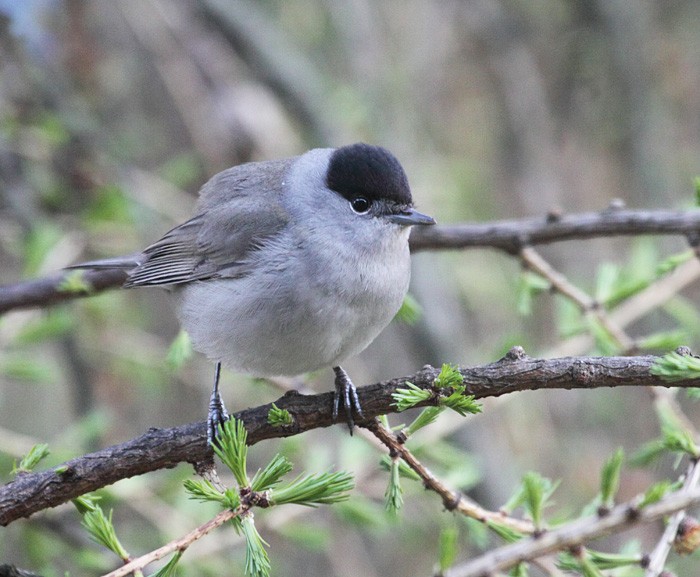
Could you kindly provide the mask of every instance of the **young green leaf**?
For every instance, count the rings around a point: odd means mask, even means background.
[[[116,531],[112,522],[112,510],[110,510],[109,515],[105,515],[101,507],[93,500],[81,500],[80,505],[76,505],[80,511],[85,508],[82,514],[82,525],[88,532],[91,538],[96,542],[111,550],[123,560],[127,560],[130,556],[121,544],[116,535]]]
[[[433,423],[444,409],[442,406],[433,406],[424,408],[415,420],[403,430],[407,438],[422,428]]]
[[[273,402],[272,407],[268,412],[267,419],[267,423],[274,427],[291,425],[293,423],[293,419],[290,413],[285,409],[279,409]]]
[[[439,539],[439,567],[441,575],[445,573],[455,562],[459,549],[458,545],[459,533],[457,525],[450,525],[441,531]]]
[[[264,469],[258,470],[251,481],[251,489],[258,492],[265,491],[273,487],[279,483],[282,477],[292,470],[292,463],[285,457],[277,453],[275,456]]]
[[[658,502],[668,493],[674,488],[674,483],[668,480],[663,480],[654,484],[648,488],[638,506],[640,509],[648,505]]]
[[[403,505],[403,491],[400,482],[399,465],[400,459],[396,458],[391,460],[390,467],[389,483],[385,492],[385,506],[386,510],[396,515]]]
[[[177,563],[178,563],[184,551],[177,551],[166,564],[160,569],[156,572],[150,575],[149,577],[172,577],[175,575]]]
[[[454,388],[462,385],[464,379],[457,366],[451,365],[446,363],[442,365],[441,370],[434,382],[434,386],[437,388]]]
[[[407,388],[398,388],[392,395],[394,404],[399,412],[412,408],[419,403],[430,399],[434,394],[429,390],[418,387],[412,383],[407,381],[405,384]]]
[[[242,421],[232,418],[219,427],[216,442],[212,446],[213,450],[221,460],[231,471],[240,487],[249,487],[249,483],[246,471],[247,447],[246,443],[247,439],[247,432]]]
[[[190,498],[204,502],[215,502],[227,508],[236,509],[240,504],[240,498],[237,491],[228,489],[222,494],[210,481],[203,479],[186,479],[183,483],[186,491]]]
[[[73,294],[90,294],[94,290],[91,284],[85,280],[84,270],[72,270],[65,273],[57,288],[58,292]]]
[[[422,307],[410,293],[407,293],[399,310],[394,317],[399,321],[409,325],[415,325],[422,316]]]
[[[193,354],[193,350],[189,334],[184,330],[180,330],[178,334],[172,342],[167,353],[166,362],[171,369],[177,371],[182,367]]]
[[[421,477],[412,469],[406,463],[403,459],[398,459],[398,464],[399,474],[401,477],[415,481],[420,481]],[[393,459],[386,454],[381,457],[380,464],[383,469],[390,471],[392,466]]]
[[[462,416],[466,416],[468,414],[476,414],[481,412],[481,404],[476,401],[474,395],[465,395],[464,393],[465,387],[461,385],[454,387],[454,391],[450,396],[440,399],[440,404],[445,406],[453,410]]]
[[[262,538],[258,532],[254,524],[254,519],[252,514],[247,514],[241,520],[239,526],[246,542],[245,573],[252,577],[268,577],[270,573],[270,561],[265,546],[270,546]]]
[[[15,464],[11,472],[14,475],[31,472],[39,463],[42,460],[47,457],[50,453],[48,446],[48,444],[42,443],[38,444],[35,444],[21,460],[19,464]]]
[[[690,379],[696,379],[700,378],[700,358],[689,355],[682,355],[674,351],[656,360],[650,369],[650,373],[659,377],[668,382]]]
[[[545,507],[549,505],[549,500],[559,483],[555,483],[535,472],[529,472],[524,475],[522,484],[523,500],[523,504],[530,515],[534,524],[538,529],[542,527],[542,514]]]
[[[272,490],[270,496],[270,502],[275,505],[287,503],[294,503],[307,506],[315,506],[319,504],[331,504],[346,500],[349,496],[348,492],[354,487],[353,477],[348,473],[340,471],[333,473],[323,473],[301,476],[284,486]]]
[[[493,531],[501,538],[508,543],[513,543],[521,539],[523,535],[510,527],[500,523],[494,520],[487,520],[487,526]]]
[[[601,476],[601,484],[600,493],[602,505],[607,508],[611,508],[614,504],[614,499],[619,487],[620,472],[624,459],[624,452],[622,448],[618,448],[611,458],[604,464]]]

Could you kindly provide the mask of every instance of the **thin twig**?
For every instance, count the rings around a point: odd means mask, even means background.
[[[672,547],[680,526],[686,514],[684,509],[681,509],[672,516],[667,525],[662,536],[654,550],[649,557],[649,563],[645,572],[645,577],[658,577],[664,569],[667,557]],[[700,461],[694,460],[689,466],[683,486],[679,493],[689,494],[696,490],[700,481]]]
[[[390,450],[391,454],[401,457],[412,470],[419,475],[425,487],[435,492],[442,498],[445,508],[451,511],[457,511],[466,516],[484,523],[493,522],[522,533],[529,534],[534,533],[535,527],[530,522],[510,517],[501,512],[496,512],[487,510],[458,492],[451,490],[417,459],[407,448],[404,444],[400,443],[395,434],[383,426],[377,418],[370,422],[362,425],[368,429]]]
[[[118,569],[104,575],[103,577],[125,577],[172,553],[184,551],[193,543],[231,519],[238,517],[250,509],[250,505],[241,505],[234,510],[230,509],[222,511],[210,520],[191,531],[185,535],[168,543],[153,551],[130,561]]]
[[[615,323],[597,301],[569,281],[564,275],[557,271],[536,251],[531,247],[524,247],[519,254],[526,267],[540,275],[548,281],[552,288],[573,302],[585,314],[594,318],[617,343],[621,352],[625,354],[631,353],[636,347],[633,339],[626,333],[622,327]]]
[[[455,566],[444,573],[444,577],[482,577],[506,570],[522,562],[531,560],[558,551],[563,551],[610,533],[653,521],[662,517],[690,507],[700,503],[700,488],[697,487],[689,491],[678,491],[668,495],[659,501],[639,510],[634,501],[616,506],[603,516],[595,515],[580,519],[541,534],[493,550],[467,562]]]

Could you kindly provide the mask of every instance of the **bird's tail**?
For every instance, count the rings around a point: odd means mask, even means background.
[[[97,260],[80,263],[68,266],[67,269],[91,269],[95,270],[114,269],[131,270],[136,268],[142,263],[143,257],[143,253],[135,253],[135,254],[124,256]]]

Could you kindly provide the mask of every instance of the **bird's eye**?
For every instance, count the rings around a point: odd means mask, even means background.
[[[369,209],[371,205],[371,201],[363,196],[356,196],[351,201],[351,206],[354,211],[359,214],[365,214]]]

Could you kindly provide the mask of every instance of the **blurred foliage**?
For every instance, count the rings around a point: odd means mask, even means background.
[[[189,216],[197,188],[212,174],[235,163],[297,154],[308,148],[364,140],[386,145],[404,162],[418,206],[441,222],[505,219],[604,209],[615,197],[634,208],[685,207],[698,203],[700,16],[693,0],[667,4],[541,1],[350,3],[333,0],[248,2],[203,0],[99,2],[92,0],[0,0],[0,76],[0,283],[49,274],[76,261],[137,251]],[[132,438],[147,428],[202,419],[214,370],[191,351],[161,290],[113,292],[43,311],[22,311],[0,317],[0,476],[8,481],[13,465],[34,446],[49,440],[52,452],[38,466],[54,466],[87,450]],[[448,484],[495,508],[515,493],[533,516],[541,517],[555,478],[562,480],[550,511],[570,513],[600,490],[604,501],[642,494],[650,503],[674,484],[673,458],[656,459],[656,466],[629,474],[608,459],[619,446],[660,458],[670,449],[692,454],[697,448],[684,432],[664,426],[661,435],[646,391],[613,391],[615,396],[585,391],[525,395],[484,406],[484,414],[464,419],[450,411],[406,414],[412,451]],[[369,575],[430,575],[499,542],[480,525],[462,520],[448,526],[437,497],[403,476],[401,462],[383,471],[377,451],[340,429],[257,445],[248,468],[263,468],[278,450],[305,471],[350,470],[358,482],[350,500],[325,510],[260,515],[255,526],[271,547],[273,574],[339,575],[341,566]],[[357,384],[410,373],[425,363],[490,363],[518,343],[531,355],[619,353],[622,345],[596,320],[510,257],[489,251],[416,255],[411,294],[396,322],[348,368]],[[653,300],[661,283],[673,284],[693,257],[683,238],[642,238],[563,243],[542,248],[543,256],[614,318],[631,301],[640,307],[624,324],[638,350],[663,353],[681,344],[699,348],[698,280],[677,283],[659,303]],[[192,472],[185,466],[120,483],[100,493],[126,549],[134,555],[154,548],[209,518],[210,510],[187,499],[181,484]],[[0,530],[0,561],[27,567],[47,577],[108,571],[115,561],[89,542],[74,513],[61,508]],[[184,574],[218,575],[244,569],[242,538],[223,531],[192,547],[179,563]],[[221,385],[234,408],[270,403],[281,391],[239,375],[225,374]],[[614,561],[590,550],[585,558],[561,560],[594,572]],[[385,490],[391,479],[396,500],[399,475],[402,507],[396,516],[384,510]],[[322,370],[305,381],[322,391],[330,388],[331,374]],[[674,558],[674,571],[693,575],[693,562]],[[697,404],[678,398],[691,421],[700,416]],[[525,490],[520,481],[528,470],[540,471]],[[652,527],[641,535],[646,545],[659,536]],[[518,538],[505,527],[493,528],[506,540]],[[83,289],[77,276],[65,290]]]

